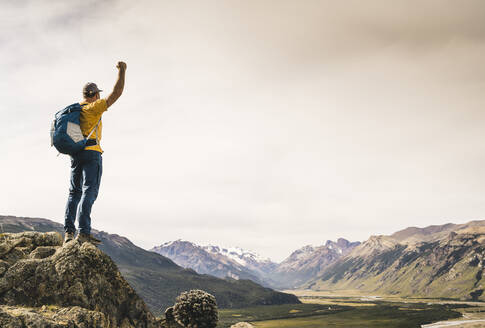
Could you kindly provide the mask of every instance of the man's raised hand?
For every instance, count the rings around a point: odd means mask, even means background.
[[[122,61],[119,61],[116,67],[120,70],[121,70],[125,71],[127,67],[126,63]]]

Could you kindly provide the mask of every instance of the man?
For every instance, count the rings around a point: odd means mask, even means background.
[[[64,243],[74,239],[75,231],[75,220],[77,214],[79,225],[79,233],[77,238],[80,243],[86,242],[90,242],[94,244],[98,244],[102,242],[91,235],[91,208],[98,194],[102,172],[102,150],[100,146],[100,142],[102,134],[102,124],[101,119],[102,115],[121,95],[123,91],[125,78],[125,73],[127,66],[125,62],[118,62],[117,66],[118,70],[118,78],[112,93],[105,99],[100,99],[100,90],[95,83],[90,82],[85,85],[83,89],[83,93],[84,101],[80,103],[82,107],[80,118],[80,125],[83,135],[86,137],[93,131],[83,151],[71,156],[71,172],[69,194],[65,215],[65,236]]]

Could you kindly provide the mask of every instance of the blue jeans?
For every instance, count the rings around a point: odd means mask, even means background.
[[[65,223],[64,228],[65,232],[75,232],[75,220],[77,215],[79,222],[79,229],[81,233],[91,234],[91,209],[93,204],[97,197],[99,189],[102,172],[102,157],[100,152],[89,150],[84,150],[72,156],[71,157],[71,172],[69,194],[65,215]]]

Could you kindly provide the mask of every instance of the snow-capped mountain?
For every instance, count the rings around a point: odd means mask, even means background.
[[[241,248],[237,247],[226,248],[218,246],[212,245],[205,246],[201,246],[208,252],[214,254],[218,254],[229,258],[241,265],[264,276],[264,275],[273,271],[277,266],[276,262],[272,262],[269,258],[265,258],[254,252],[245,250]]]
[[[272,262],[268,259],[264,259],[255,253],[246,251],[240,248],[227,248],[211,245],[205,246],[201,246],[188,241],[178,240],[162,244],[151,249],[151,251],[158,253],[169,258],[179,265],[186,268],[190,268],[201,274],[209,274],[221,278],[229,277],[236,279],[249,279],[261,284],[268,285],[264,280],[264,272],[276,264]]]

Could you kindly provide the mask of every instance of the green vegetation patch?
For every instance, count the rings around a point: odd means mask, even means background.
[[[317,316],[321,317],[327,315],[350,310],[353,308],[348,306],[313,304],[290,304],[288,305],[273,305],[261,306],[239,309],[227,309],[219,310],[219,322],[218,327],[229,327],[233,324],[239,322],[252,322],[264,320],[279,319],[292,319],[302,317],[306,317]]]
[[[372,307],[306,304],[257,307],[238,310],[223,310],[219,312],[220,320],[218,327],[228,327],[232,324],[242,321],[251,322],[256,328],[310,328],[343,327],[350,328],[354,327],[385,328],[393,327],[400,328],[414,328],[429,323],[456,318],[462,315],[454,309],[464,307],[464,305],[454,304],[437,304],[394,302],[375,301]],[[294,311],[299,309],[301,312]]]

